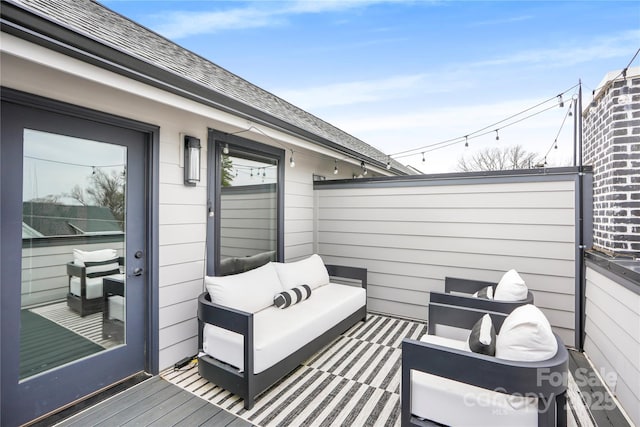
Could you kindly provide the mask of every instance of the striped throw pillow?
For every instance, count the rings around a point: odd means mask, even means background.
[[[307,299],[311,296],[311,289],[308,285],[304,284],[305,285],[298,286],[286,291],[280,292],[274,296],[274,304],[277,308],[283,309],[298,303]]]
[[[107,276],[120,273],[119,267],[118,258],[108,259],[110,260],[100,261],[86,261],[84,262],[86,269],[86,278],[93,278]]]

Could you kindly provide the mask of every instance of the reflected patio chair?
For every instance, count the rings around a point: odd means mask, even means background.
[[[120,268],[124,263],[124,257],[118,257],[116,249],[106,249],[94,251],[85,251],[74,249],[74,260],[67,264],[68,285],[67,302],[68,307],[83,316],[103,311],[103,279],[107,277],[123,281],[125,276],[121,272]]]

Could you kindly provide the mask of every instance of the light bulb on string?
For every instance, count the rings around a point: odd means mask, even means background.
[[[500,130],[496,129],[495,131],[496,135],[495,139],[498,140],[500,139],[498,131]]]
[[[557,137],[554,141],[554,149],[558,149],[557,142]]]
[[[227,143],[226,142],[223,148],[223,154],[225,154],[225,155],[229,154],[229,147]]]
[[[560,94],[556,97],[558,98],[559,106],[560,108],[564,107],[564,102],[562,96],[562,94]]]
[[[469,147],[468,139],[468,135],[465,135],[465,147]]]
[[[392,157],[388,156],[387,164],[386,165],[386,169],[389,170],[391,169],[391,158]]]
[[[422,161],[424,164],[425,160],[425,154],[426,153],[422,152]]]
[[[293,168],[295,167],[294,152],[292,148],[291,152],[290,163],[290,167]]]
[[[334,161],[335,163],[333,174],[335,175],[338,174],[339,170],[338,169],[337,163],[337,159]]]

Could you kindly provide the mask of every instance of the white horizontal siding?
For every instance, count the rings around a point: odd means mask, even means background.
[[[572,175],[552,181],[506,182],[498,178],[479,184],[469,180],[459,183],[425,182],[421,185],[401,186],[366,188],[317,187],[316,192],[316,219],[317,249],[326,262],[365,267],[369,272],[369,310],[425,320],[430,291],[443,291],[445,276],[497,281],[506,270],[514,268],[523,276],[534,295],[537,304],[546,314],[555,330],[568,345],[574,345],[575,207],[575,185]]]
[[[603,377],[616,379],[608,385],[636,425],[640,425],[640,295],[636,294],[597,271],[587,263],[586,274],[586,293],[585,352],[598,370],[603,373]]]

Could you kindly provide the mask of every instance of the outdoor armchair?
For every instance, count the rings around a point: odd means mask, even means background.
[[[478,320],[488,313],[498,334],[507,316],[503,313],[487,312],[480,310],[432,303],[429,307],[429,333],[419,340],[404,339],[402,345],[402,366],[401,417],[403,426],[422,426],[437,423],[447,425],[481,425],[504,426],[517,425],[566,426],[566,384],[568,376],[568,352],[559,337],[549,331],[549,336],[557,345],[546,360],[534,361],[509,360],[470,351],[468,343],[433,335],[438,324],[471,330]]]
[[[522,288],[518,290],[523,298],[508,300],[502,297],[506,293],[496,294],[501,299],[495,298],[490,299],[480,296],[474,296],[475,293],[480,293],[489,286],[495,293],[498,286],[512,286],[509,282],[510,277],[515,281],[522,280],[515,270],[511,270],[505,274],[500,282],[492,282],[452,277],[445,277],[445,288],[444,293],[433,291],[430,294],[430,302],[434,303],[459,306],[509,314],[516,308],[523,305],[535,303],[533,295],[522,281],[520,285]],[[513,297],[514,293],[510,292],[506,292],[508,297]]]
[[[103,279],[107,277],[122,281],[124,276],[121,272],[121,268],[124,264],[124,257],[118,257],[116,249],[106,249],[94,251],[85,251],[74,249],[74,260],[66,264],[68,280],[67,304],[69,308],[83,316],[103,311]]]

